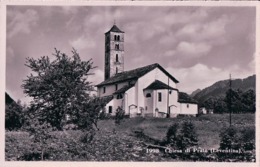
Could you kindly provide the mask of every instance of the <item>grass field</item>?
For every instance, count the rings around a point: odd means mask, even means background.
[[[93,143],[89,144],[84,144],[80,142],[81,131],[72,130],[52,132],[55,137],[55,141],[50,141],[50,150],[52,150],[47,160],[77,160],[100,161],[127,161],[131,160],[136,161],[175,161],[160,154],[147,155],[145,152],[145,146],[142,140],[136,137],[134,131],[142,131],[147,136],[155,140],[163,140],[170,125],[174,123],[180,123],[184,121],[189,120],[194,123],[196,131],[198,135],[198,146],[205,149],[215,148],[219,148],[219,133],[225,128],[229,126],[229,115],[227,114],[219,115],[221,114],[213,114],[211,115],[203,115],[199,117],[167,118],[136,118],[126,119],[119,125],[115,125],[114,120],[103,120],[99,121],[98,126],[100,130],[96,132]],[[29,136],[26,132],[6,132],[6,160],[20,160],[22,156],[30,151],[30,147],[34,147]],[[248,128],[255,128],[255,114],[232,114],[232,124],[239,129]]]
[[[116,128],[123,133],[131,134],[135,130],[140,130],[142,129],[144,133],[148,136],[157,140],[161,140],[165,137],[168,127],[174,123],[180,123],[184,121],[189,120],[194,123],[198,136],[199,142],[199,146],[206,149],[209,148],[219,148],[219,133],[225,128],[229,126],[229,114],[213,114],[211,115],[203,115],[199,117],[192,117],[186,118],[188,117],[178,118],[142,118],[126,119],[120,126]],[[231,118],[232,118],[232,124],[238,128],[255,128],[255,114],[233,114]],[[113,129],[114,125],[113,120],[108,120],[106,121],[100,121],[98,126],[102,129],[105,129],[109,131]]]

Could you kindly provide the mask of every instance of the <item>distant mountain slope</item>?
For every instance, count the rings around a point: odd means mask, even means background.
[[[200,91],[197,90],[192,93],[191,96],[195,99],[200,103],[201,103],[207,99],[212,96],[212,97],[221,96],[225,96],[226,91],[229,89],[229,80],[221,80],[223,81],[219,81],[208,87]],[[249,89],[251,89],[255,90],[256,84],[256,75],[255,75],[242,79],[236,79],[232,80],[232,88],[235,89],[239,89],[243,91],[245,91]]]
[[[194,91],[189,95],[192,97],[193,97],[202,90],[200,89],[198,89]]]

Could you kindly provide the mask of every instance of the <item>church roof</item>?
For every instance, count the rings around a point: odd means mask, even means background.
[[[178,102],[181,103],[190,103],[197,104],[198,102],[187,94],[188,93],[180,92],[179,91],[178,98]]]
[[[119,29],[116,25],[113,25],[111,29],[107,32],[105,34],[109,33],[110,32],[116,32],[125,33]]]
[[[93,103],[101,103],[99,104],[103,103],[106,104],[112,100],[113,99],[113,95],[108,95],[110,96],[97,97],[91,100],[90,102]]]
[[[95,86],[99,87],[104,85],[108,85],[120,82],[127,81],[137,80],[139,78],[143,76],[149,72],[156,68],[158,68],[167,75],[170,79],[176,83],[180,82],[176,79],[170,74],[161,66],[157,63],[142,67],[128,71],[124,71],[120,73],[118,73],[106,80]]]
[[[126,91],[134,86],[135,85],[126,85],[116,91],[115,93],[114,91],[114,94],[118,94],[126,92]]]
[[[144,89],[153,89],[151,90],[165,89],[178,90],[174,88],[173,88],[170,86],[158,80],[156,80],[147,87]]]

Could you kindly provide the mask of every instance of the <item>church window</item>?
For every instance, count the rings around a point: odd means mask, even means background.
[[[123,97],[123,95],[122,94],[118,94],[117,97],[117,99],[122,99]]]
[[[118,34],[117,39],[119,42],[120,40],[120,36]]]
[[[115,84],[115,90],[118,90],[118,86],[119,85]]]
[[[112,113],[112,106],[109,106],[109,113]]]
[[[118,58],[118,54],[116,54],[116,62],[119,62]]]
[[[118,67],[116,67],[116,75],[118,72]]]
[[[106,93],[106,87],[103,87],[103,93]]]
[[[114,40],[116,41],[117,40],[117,36],[115,34],[114,36]]]
[[[162,102],[162,93],[160,92],[158,92],[158,101],[161,102]]]
[[[115,44],[115,50],[119,50],[119,44]]]
[[[189,104],[187,104],[187,108],[189,108]]]
[[[151,97],[151,93],[147,93],[146,96],[147,98]]]

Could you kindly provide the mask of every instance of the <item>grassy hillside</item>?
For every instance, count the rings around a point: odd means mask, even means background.
[[[98,124],[100,131],[96,131],[96,134],[92,143],[83,143],[80,141],[81,131],[72,130],[68,131],[59,131],[51,133],[54,137],[52,140],[48,141],[50,147],[45,160],[58,160],[62,161],[66,160],[75,161],[83,160],[88,161],[167,161],[175,161],[177,160],[166,156],[163,153],[149,154],[146,151],[147,146],[145,145],[150,143],[135,135],[135,131],[143,131],[143,133],[154,141],[159,140],[163,140],[170,125],[177,122],[182,122],[188,119],[194,123],[198,135],[199,143],[199,147],[207,149],[208,148],[219,148],[219,134],[224,128],[229,126],[228,122],[229,118],[229,114],[219,115],[216,114],[212,115],[204,115],[200,117],[186,118],[170,118],[166,119],[162,118],[138,118],[126,119],[119,125],[115,125],[113,120],[101,120]],[[37,155],[32,153],[32,148],[35,147],[27,132],[6,132],[6,155],[5,153],[6,160],[37,160]],[[232,115],[233,126],[234,124],[238,129],[247,128],[255,128],[255,114],[236,114],[238,115]]]
[[[229,114],[215,114],[211,115],[203,115],[199,117],[181,118],[167,118],[169,119],[161,118],[141,118],[127,119],[117,128],[121,133],[125,133],[132,134],[136,130],[142,130],[148,136],[156,140],[163,140],[170,125],[174,123],[180,123],[186,120],[189,120],[193,122],[195,126],[199,139],[199,146],[205,148],[205,149],[210,148],[218,148],[219,144],[219,134],[224,128],[229,126]],[[255,128],[255,114],[233,114],[232,119],[233,125],[239,128]],[[107,121],[100,121],[99,124],[100,128],[110,131],[114,128],[112,119]]]

